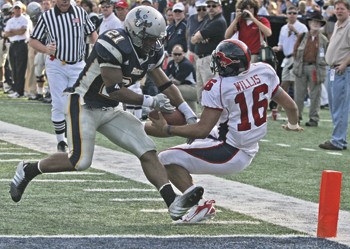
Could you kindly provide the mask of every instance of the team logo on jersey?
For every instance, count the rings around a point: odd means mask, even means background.
[[[133,68],[132,72],[131,73],[131,74],[136,75],[141,75],[142,74],[144,70],[136,68]]]
[[[137,10],[136,14],[134,15],[136,15],[135,26],[138,27],[143,26],[147,28],[151,27],[152,25],[152,23],[147,21],[148,15],[144,14],[141,18],[140,12],[142,11],[140,10],[141,9]]]
[[[227,57],[226,56],[223,52],[218,51],[216,54],[216,56],[220,58],[219,63],[220,61],[220,66],[224,68],[225,68],[230,65],[236,63],[234,64],[240,63],[240,60],[233,60]]]

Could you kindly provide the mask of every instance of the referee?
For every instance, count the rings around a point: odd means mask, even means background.
[[[55,7],[43,13],[40,17],[32,33],[29,45],[38,51],[48,55],[45,62],[46,72],[52,99],[51,119],[53,123],[58,143],[57,150],[61,152],[66,152],[67,148],[65,137],[66,124],[64,115],[65,111],[65,105],[67,101],[67,96],[63,94],[64,90],[69,87],[72,87],[85,65],[84,57],[86,44],[85,41],[85,36],[90,35],[90,39],[92,44],[96,42],[97,36],[95,28],[86,11],[82,8],[71,5],[70,0],[57,0]],[[46,36],[46,44],[42,44],[41,41]]]

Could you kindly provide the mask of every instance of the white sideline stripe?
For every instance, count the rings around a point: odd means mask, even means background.
[[[8,145],[9,143],[4,142],[0,142],[0,145]]]
[[[277,146],[286,147],[290,147],[290,145],[286,144],[276,143]]]
[[[262,142],[270,142],[270,140],[264,139],[259,140]]]
[[[27,153],[21,152],[23,153],[19,152],[0,152],[0,155],[40,155],[40,153],[36,153],[28,152]]]
[[[33,235],[29,236],[25,235],[26,236],[20,235],[0,235],[0,238],[200,238],[204,237],[208,238],[221,238],[228,237],[232,238],[243,237],[253,237],[276,238],[295,238],[299,237],[308,238],[315,238],[314,236],[298,234],[275,235],[257,234],[244,234],[234,235],[230,234],[226,235],[173,235],[167,236],[151,235],[142,234],[132,235],[92,235],[69,235],[64,234],[60,235]]]
[[[89,192],[154,192],[157,190],[153,189],[139,189],[135,188],[125,189],[118,189],[112,188],[114,189],[84,189],[84,191]]]
[[[16,159],[0,159],[0,162],[17,162],[17,163],[23,160],[23,158],[19,159],[20,158]],[[26,159],[26,161],[38,161],[41,159],[35,159],[31,158],[33,159]]]
[[[19,147],[14,148],[4,147],[0,147],[0,150],[23,150],[23,148],[17,148]]]
[[[149,213],[167,213],[168,211],[168,209],[141,209],[140,212]]]
[[[141,209],[140,212],[151,213],[167,213],[168,211],[168,209]],[[223,212],[220,210],[216,209],[217,214],[218,213]]]
[[[50,173],[50,175],[105,175],[105,173],[91,172],[77,171],[73,171],[75,172],[62,172],[54,173]]]
[[[51,182],[64,183],[68,183],[73,182],[71,183],[80,182],[88,182],[105,183],[125,183],[129,181],[119,180],[86,180],[78,179],[66,180],[48,179],[35,179],[31,181],[34,182]],[[7,182],[12,181],[12,179],[0,179],[0,182]]]
[[[140,201],[138,202],[145,201],[163,201],[163,199],[161,198],[113,198],[115,199],[110,199],[110,201],[123,202],[127,202]]]
[[[244,220],[238,221],[214,221],[216,220],[212,221],[210,220],[205,223],[207,224],[220,224],[227,225],[231,224],[244,225],[244,224],[247,225],[258,225],[262,223],[258,221],[248,221]],[[196,224],[200,224],[202,223],[198,223]],[[204,222],[203,224],[205,224]]]
[[[343,154],[339,152],[326,152],[326,153],[331,155],[342,156]]]
[[[316,149],[308,148],[301,148],[301,150],[310,151],[316,151]]]

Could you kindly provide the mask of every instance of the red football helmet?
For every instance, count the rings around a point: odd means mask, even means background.
[[[228,39],[219,43],[215,50],[213,51],[211,61],[210,67],[213,72],[218,72],[220,76],[235,76],[243,72],[248,70],[250,66],[251,57],[251,53],[249,49],[246,44],[241,41],[232,39]]]

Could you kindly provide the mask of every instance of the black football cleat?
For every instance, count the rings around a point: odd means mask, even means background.
[[[25,176],[24,167],[29,163],[25,163],[24,161],[22,161],[18,164],[15,175],[10,185],[10,190],[9,192],[13,201],[15,202],[19,202],[26,188],[30,181]]]

